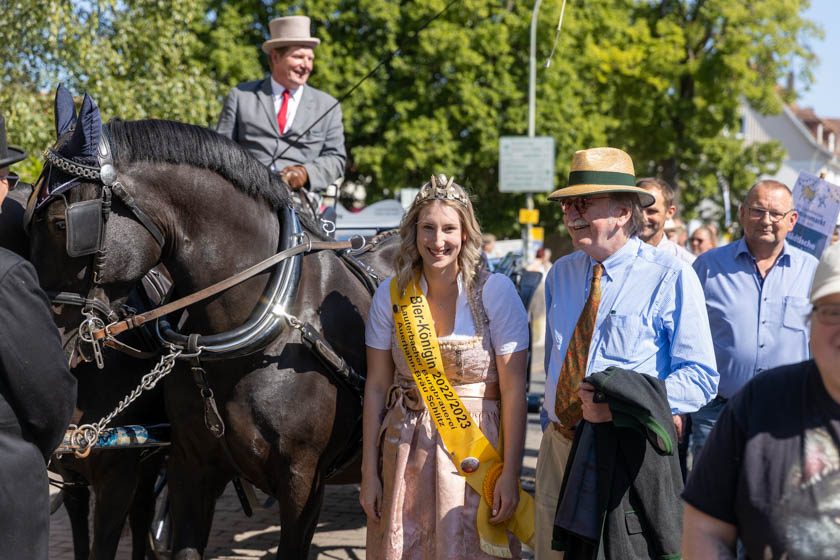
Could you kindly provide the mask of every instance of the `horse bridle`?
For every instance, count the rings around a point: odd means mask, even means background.
[[[87,295],[68,292],[47,293],[54,304],[81,306],[84,320],[78,329],[79,337],[92,347],[95,362],[101,370],[104,364],[100,345],[94,342],[92,333],[118,318],[109,301],[101,284],[103,272],[107,259],[107,250],[103,245],[114,196],[124,204],[137,220],[151,235],[160,247],[164,246],[165,240],[162,232],[146,213],[138,207],[133,197],[118,180],[109,139],[109,131],[107,125],[102,127],[96,155],[99,167],[90,166],[69,159],[52,149],[45,150],[44,156],[47,163],[28,202],[23,226],[28,230],[36,212],[57,196],[65,198],[66,249],[68,256],[75,258],[88,256],[92,258]],[[86,179],[101,186],[100,198],[68,204],[64,193],[78,185],[80,179]],[[73,179],[50,191],[50,177],[52,168],[59,169]]]

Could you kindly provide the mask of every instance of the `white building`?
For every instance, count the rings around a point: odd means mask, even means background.
[[[743,138],[747,144],[754,142],[780,141],[786,151],[786,155],[778,172],[772,177],[792,187],[801,171],[805,171],[815,175],[825,174],[825,180],[840,186],[840,119],[818,117],[812,109],[785,105],[781,114],[766,116],[759,113],[743,102],[741,108]]]

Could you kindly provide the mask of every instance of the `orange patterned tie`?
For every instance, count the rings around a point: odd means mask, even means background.
[[[573,439],[573,428],[582,418],[581,402],[578,393],[580,383],[585,378],[588,361],[589,348],[594,331],[601,294],[600,282],[603,272],[603,265],[597,263],[593,268],[591,284],[588,298],[579,317],[570,341],[560,373],[556,390],[555,407],[555,413],[561,424],[560,429],[561,433],[569,439]]]

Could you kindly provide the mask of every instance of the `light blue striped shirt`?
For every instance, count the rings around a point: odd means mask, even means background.
[[[719,393],[723,398],[730,398],[756,374],[771,368],[809,359],[809,331],[806,317],[810,310],[809,293],[817,262],[815,257],[786,243],[776,262],[762,281],[745,240],[741,239],[728,245],[710,250],[699,257],[693,264],[704,290],[720,378]]]
[[[718,377],[705,303],[699,281],[689,265],[632,237],[621,249],[603,261],[604,274],[601,280],[601,300],[589,353],[587,374],[600,371],[610,366],[616,366],[664,379],[673,413],[694,412],[712,399],[717,391]],[[577,251],[558,260],[548,273],[545,285],[546,303],[546,391],[544,406],[551,420],[557,421],[554,409],[557,381],[571,336],[588,295],[593,266],[597,262],[582,251]]]

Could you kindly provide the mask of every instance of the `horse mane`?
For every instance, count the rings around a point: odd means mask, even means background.
[[[186,164],[215,172],[251,197],[264,199],[275,210],[292,205],[288,188],[279,178],[240,145],[208,128],[172,121],[152,119],[133,121],[114,119],[108,123],[111,144],[115,165],[119,168],[121,164],[140,161],[159,163]]]

